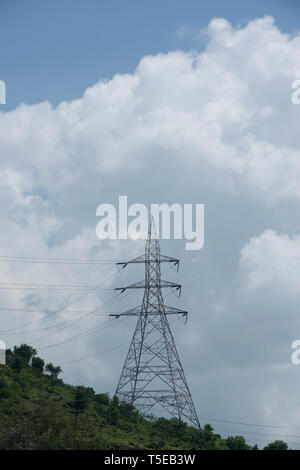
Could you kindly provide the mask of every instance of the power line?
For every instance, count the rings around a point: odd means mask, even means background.
[[[105,315],[123,313],[120,311],[121,312],[111,311],[97,311],[92,314],[88,312],[90,311],[84,310],[70,310],[72,311],[60,312],[62,314],[79,314],[88,313],[91,315],[100,315],[98,316]],[[49,313],[49,309],[36,309],[18,308],[4,307],[0,307],[0,310],[5,311],[19,311],[26,312],[39,313],[37,312]]]
[[[8,333],[0,333],[3,334],[31,334],[37,332],[43,331],[49,329],[57,328],[59,326],[64,325],[63,327],[41,338],[41,340],[59,333],[59,332],[72,325],[80,321],[87,316],[96,314],[97,309],[87,312],[78,319],[77,319],[46,327],[36,330],[26,332]],[[57,343],[52,344],[48,346],[40,348],[38,349],[46,349],[60,345],[70,341],[74,339],[79,339],[90,335],[97,331],[107,328],[108,324],[105,324],[95,328],[88,330],[77,335]],[[124,296],[120,292],[117,296],[107,300],[104,304],[110,305],[116,301],[122,295],[122,299],[126,297],[132,293],[132,291],[128,291]],[[50,312],[42,320],[48,316],[54,313],[63,313],[58,310],[54,312]],[[170,266],[163,271],[163,273],[169,270],[172,267]],[[122,271],[123,267],[118,269],[118,274]],[[14,330],[21,327],[17,327],[12,329]],[[74,303],[80,299],[76,299],[73,303]],[[28,309],[29,311],[36,310],[32,309]],[[169,295],[173,292],[170,292],[166,295]],[[107,323],[111,324],[111,320]],[[66,313],[73,313],[71,312],[63,312]],[[106,278],[102,281],[105,282]],[[28,323],[32,325],[32,322]],[[71,302],[68,306],[72,304]],[[5,331],[10,331],[9,329]],[[48,310],[45,311],[48,312]]]
[[[66,339],[59,342],[46,346],[37,349],[42,350],[49,349],[56,346],[67,343],[68,342],[77,340],[103,330],[109,327],[110,325],[111,327],[113,322],[109,321],[97,327],[95,327],[79,334]],[[125,320],[125,316],[122,320],[123,321]]]
[[[81,317],[78,321],[74,320],[70,322],[64,322],[69,324],[67,324],[67,325],[59,330],[54,332],[47,335],[40,339],[42,340],[50,336],[52,336],[58,333],[69,326],[70,323],[71,325],[80,321],[84,318],[89,315],[91,315],[93,311],[87,313],[87,315],[83,315],[83,318]],[[113,297],[105,302],[104,305],[110,305],[116,301],[119,301],[121,295],[123,300],[125,298],[133,292],[131,290],[124,295],[120,293],[116,296],[118,297]],[[51,347],[58,346],[65,343],[65,342],[69,342],[73,337],[72,337],[68,339],[55,344],[48,346]],[[83,334],[78,334],[75,338],[79,337],[83,337],[88,336]],[[167,267],[163,272],[163,273],[169,270],[172,267]],[[98,330],[96,329],[88,330],[93,332]],[[165,297],[166,297],[172,293],[173,292],[169,292]],[[120,270],[122,269],[121,267]],[[94,333],[89,333],[92,334]]]
[[[127,341],[109,349],[105,350],[95,354],[80,358],[70,361],[60,364],[61,365],[77,362],[88,359],[102,353],[109,352],[112,350],[119,348],[124,345],[126,345],[130,343],[130,341]],[[179,320],[178,319],[178,318],[177,318],[172,321],[169,323],[173,323]],[[123,319],[121,321],[125,319],[123,317]]]
[[[57,330],[42,337],[41,340],[54,335],[65,329],[70,326],[77,323],[86,317],[92,315],[101,315],[101,314],[94,314],[93,312],[97,310],[96,308],[96,310],[88,311],[78,319],[79,318],[76,319],[64,322],[54,325],[30,331],[13,333],[2,333],[2,335],[6,335],[19,334],[19,335],[30,334],[39,332],[51,329],[56,328],[63,325],[63,327],[58,330]],[[104,304],[108,304],[108,306],[115,302],[118,298],[120,295],[116,298],[112,298],[107,300]],[[103,314],[105,316],[107,316],[111,317],[111,313],[106,312],[108,313]],[[130,295],[130,293],[126,294],[128,295],[122,297],[124,297]],[[110,317],[110,321],[109,324],[111,322],[111,318]],[[69,313],[67,312],[61,312],[64,313]],[[65,341],[69,341],[69,338],[68,340]]]
[[[100,284],[86,292],[79,297],[68,303],[64,305],[60,308],[54,311],[49,312],[49,313],[40,320],[37,321],[41,321],[45,319],[66,309],[72,305],[80,301],[88,295],[93,292],[105,282],[109,278],[115,275],[115,271],[109,275],[105,277],[105,278]],[[21,328],[24,326],[31,325],[32,323],[33,322],[29,322],[16,327],[15,327],[5,330],[0,331],[1,334]],[[117,269],[117,274],[119,274],[120,273],[122,268]]]
[[[65,322],[66,325],[58,330],[52,333],[50,333],[41,338],[41,340],[54,335],[58,333],[66,328],[70,325],[77,323],[86,317],[91,313],[95,311],[93,309],[91,312],[87,314],[82,316],[78,319],[67,322]],[[118,300],[118,298],[121,294],[118,295],[117,298],[112,298],[107,300],[104,304],[105,305],[106,304],[110,305],[116,301]],[[62,344],[65,342],[68,342],[74,338],[74,337],[71,337],[71,338],[49,346],[50,347]],[[80,336],[82,335],[80,334],[75,337]],[[107,323],[111,323],[111,319],[110,321]],[[130,295],[128,292],[127,296]],[[93,329],[92,329],[93,332],[95,330]],[[92,331],[91,330],[87,330],[90,331]]]
[[[43,310],[39,308],[18,308],[4,307],[0,307],[0,310],[11,312],[15,312],[13,311],[20,312],[39,312],[48,313],[50,309],[45,309]],[[89,313],[89,310],[70,310],[67,312],[59,312],[65,315],[68,314],[85,313]],[[121,312],[116,312],[115,310],[111,312],[96,312],[92,315],[107,315],[113,313],[123,313]]]
[[[221,435],[223,439],[225,439],[230,436],[242,436],[250,439],[251,437],[258,444],[263,446],[266,445],[266,442],[269,442],[275,438],[279,439],[283,437],[285,442],[290,445],[300,445],[299,439],[294,441],[285,438],[296,438],[299,436],[289,434],[289,435],[276,434],[272,433],[262,433],[253,431],[243,430],[234,430],[226,428],[219,432],[219,430],[214,430],[214,433]]]
[[[57,343],[52,344],[48,346],[40,348],[38,349],[46,349],[54,347],[59,346],[64,343],[72,341],[74,339],[80,339],[84,337],[88,336],[97,332],[105,329],[112,324],[111,319],[110,321],[106,322],[98,327],[93,328],[70,338],[68,338]],[[61,328],[61,329],[43,337],[42,340],[50,336],[52,336],[56,334],[65,328]],[[129,291],[126,295],[122,295],[122,299],[123,298],[124,298],[131,294]],[[121,295],[120,293],[117,298],[113,301],[118,300],[118,299]],[[123,320],[125,320],[124,316],[118,323]],[[170,292],[164,297],[166,297],[172,293]],[[178,320],[179,319],[174,319],[172,323]],[[81,360],[83,359],[78,359]]]
[[[80,300],[88,294],[84,294],[84,295],[58,310],[54,311],[35,309],[27,309],[27,311],[44,312],[49,313],[45,317],[38,321],[43,320],[49,316],[55,314],[60,313],[66,314],[72,312],[63,312],[62,309],[67,308],[74,303]],[[87,316],[94,315],[98,315],[97,309],[90,311],[83,311],[84,315],[78,320],[72,320],[64,323],[70,325],[71,324],[76,323]],[[7,333],[10,331],[14,331],[24,326],[30,325],[34,322],[32,322],[25,324],[6,330],[1,331],[0,333],[4,335],[13,334],[15,333]],[[53,328],[57,327],[59,325],[54,325],[53,327],[49,327],[43,328],[29,332],[18,332],[14,334],[27,334],[42,331]],[[107,300],[104,304],[109,306],[113,303],[115,298],[113,297]],[[108,278],[112,277],[115,273],[113,272],[105,278],[100,285],[104,283]],[[123,268],[121,267],[117,269],[117,274],[121,273]],[[122,298],[126,297],[130,294],[130,290],[125,296],[123,294]],[[46,337],[50,336],[56,333],[56,332],[43,337],[42,339]],[[10,309],[18,311],[23,311],[23,309]],[[166,268],[164,272],[168,271],[170,268]],[[108,314],[117,313],[119,312],[111,312]],[[7,310],[4,308],[0,308],[0,310]],[[116,299],[117,300],[121,294],[119,294]],[[65,328],[63,328],[57,331],[59,332]],[[95,286],[94,288],[91,290],[95,290]],[[80,311],[77,312],[80,313]]]
[[[92,289],[89,287],[83,287],[79,288],[71,287],[53,287],[55,288],[47,287],[42,287],[44,288],[36,287],[1,287],[0,285],[0,290],[16,290],[29,291],[42,292],[46,291],[48,293],[67,291],[87,291]],[[115,290],[115,286],[94,286],[93,289],[96,290]]]
[[[226,428],[220,431],[218,430],[214,430],[214,434],[220,434],[221,436],[241,436],[246,437],[250,439],[251,438],[257,442],[255,443],[261,442],[264,437],[264,442],[274,440],[274,438],[280,439],[280,441],[282,437],[286,443],[291,444],[296,444],[300,445],[299,436],[297,435],[287,434],[267,433],[245,430],[239,430],[241,429],[234,430]],[[292,441],[288,438],[292,438],[299,439],[296,441]],[[226,439],[226,437],[221,438]]]
[[[240,432],[244,434],[266,436],[266,437],[270,436],[279,437],[283,437],[300,438],[300,435],[281,434],[267,433],[262,433],[253,431],[243,430],[238,430],[233,432]],[[228,431],[229,430],[225,431],[228,432]]]
[[[62,366],[74,363],[88,359],[99,355],[105,353],[110,352],[128,344],[129,344],[129,341],[122,343],[113,347],[99,352],[85,357],[69,361],[59,364],[62,365]]]
[[[13,262],[36,263],[40,263],[71,264],[116,264],[117,261],[113,260],[109,260],[87,259],[75,259],[53,258],[42,258],[28,257],[20,256],[0,255],[0,262]]]
[[[62,322],[58,324],[52,325],[34,330],[26,331],[22,331],[17,333],[13,332],[9,333],[2,333],[1,335],[3,336],[16,335],[16,334],[21,335],[25,335],[53,329],[58,327],[62,325],[66,325],[68,326],[75,323],[83,318],[80,319],[70,320]],[[110,317],[113,315],[117,315],[121,312],[115,312],[95,313],[91,313],[94,311],[88,312],[90,311],[86,311],[84,317],[91,316],[99,316]],[[65,314],[69,312],[61,312]],[[60,330],[55,332],[55,334],[59,332]],[[49,336],[51,335],[47,335],[47,337]]]
[[[258,427],[267,428],[285,429],[289,429],[300,430],[300,428],[298,427],[283,426],[277,425],[268,425],[252,423],[234,421],[218,419],[214,418],[200,416],[200,419],[206,419],[204,420],[214,421],[222,423],[231,424],[242,425]],[[296,436],[296,437],[300,437],[300,436]]]
[[[58,333],[68,327],[74,324],[78,323],[85,318],[89,316],[94,315],[95,310],[90,310],[92,311],[88,311],[80,317],[72,320],[65,321],[61,323],[54,325],[26,332],[18,332],[17,334],[23,335],[24,334],[29,334],[44,331],[50,329],[56,328],[60,326],[62,326],[63,327],[59,329],[42,337],[41,340],[42,340],[50,336],[52,336]],[[4,335],[15,334],[17,333],[4,333]],[[105,314],[105,316],[111,316],[111,314]],[[109,305],[114,302],[110,301]]]
[[[70,288],[90,288],[97,287],[97,285],[96,284],[90,285],[77,284],[73,285],[60,284],[44,283],[27,283],[7,282],[0,282],[0,287],[4,287],[8,286],[8,287],[12,286],[21,287],[49,287]]]

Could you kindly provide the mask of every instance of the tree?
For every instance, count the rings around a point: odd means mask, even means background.
[[[251,447],[247,445],[245,440],[244,437],[240,436],[234,436],[236,437],[230,436],[226,439],[226,444],[229,448],[231,450],[249,450],[250,448]]]
[[[49,373],[51,377],[56,378],[57,378],[60,373],[62,373],[62,370],[60,366],[56,366],[56,368],[52,363],[48,363],[47,365],[46,363],[45,371]]]
[[[76,387],[75,397],[74,401],[68,403],[68,404],[72,411],[71,411],[75,416],[75,431],[77,428],[77,421],[78,415],[84,412],[88,405],[89,396],[87,392],[85,391],[89,389],[82,386],[77,386],[79,387]]]
[[[6,352],[6,364],[12,367],[14,362],[14,354],[11,349],[7,349]]]
[[[213,432],[214,429],[213,428],[210,424],[205,424],[203,429],[204,429],[205,432],[209,434]]]
[[[16,356],[13,361],[11,367],[15,370],[19,372],[24,366],[24,362],[21,357],[17,356]]]
[[[37,354],[36,350],[32,347],[26,344],[22,344],[18,347],[14,346],[13,354],[14,352],[15,359],[19,358],[24,366],[28,366],[33,357]]]
[[[288,444],[281,440],[275,440],[275,441],[270,443],[262,449],[265,450],[288,450]]]
[[[107,407],[110,403],[109,393],[102,393],[100,394],[96,394],[95,397],[96,402],[100,405],[107,405]]]
[[[33,357],[32,360],[31,365],[32,369],[36,371],[38,374],[42,374],[44,370],[44,360],[39,357]]]
[[[109,407],[107,411],[106,418],[108,423],[113,425],[117,425],[119,421],[120,417],[120,402],[117,396],[115,395],[114,395],[110,403]]]

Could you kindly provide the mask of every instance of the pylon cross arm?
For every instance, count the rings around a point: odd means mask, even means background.
[[[179,259],[160,254],[160,255],[158,259],[145,256],[147,255],[142,255],[131,260],[122,262],[118,262],[115,264],[122,266],[124,269],[128,264],[151,263],[168,263],[166,262],[173,263],[175,267],[176,266],[178,271],[180,259],[179,261]]]
[[[115,313],[116,314],[110,314],[110,316],[118,318],[122,316],[140,316],[141,314],[142,309],[142,305],[135,307],[124,312],[119,314]],[[188,315],[188,312],[184,310],[175,308],[174,307],[164,306],[164,312],[162,312],[166,315],[181,315],[185,317]],[[150,309],[147,311],[147,315],[157,315],[159,312],[160,307],[159,305],[155,306],[152,305]]]
[[[160,282],[152,282],[148,283],[144,281],[140,281],[138,282],[125,287],[116,287],[115,290],[123,292],[128,289],[143,289],[147,288],[151,289],[170,288],[175,288],[176,290],[180,290],[182,286],[181,284],[175,283],[168,281],[161,280]]]

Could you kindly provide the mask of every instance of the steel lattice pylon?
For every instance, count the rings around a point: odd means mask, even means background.
[[[187,311],[165,306],[162,294],[162,288],[170,287],[180,291],[181,285],[161,280],[161,263],[172,263],[178,267],[179,260],[161,254],[153,219],[150,219],[148,237],[146,243],[145,254],[128,262],[118,263],[124,267],[131,263],[145,263],[145,280],[126,287],[116,288],[123,292],[127,289],[143,288],[144,292],[142,305],[115,316],[119,317],[125,315],[135,316],[139,317],[119,381],[116,390],[116,396],[122,401],[132,404],[144,415],[148,414],[155,405],[159,404],[173,416],[180,419],[185,418],[197,427],[201,427],[198,418],[171,331],[167,315],[187,315]]]

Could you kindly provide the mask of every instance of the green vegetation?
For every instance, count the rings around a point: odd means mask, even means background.
[[[275,441],[271,443],[266,446],[265,446],[263,450],[288,450],[288,446],[284,441],[280,440],[275,440]]]
[[[212,428],[208,423],[200,431],[177,419],[170,419],[149,417],[144,419],[131,405],[120,402],[115,396],[112,400],[106,393],[98,394],[90,387],[67,385],[58,377],[62,370],[50,363],[45,365],[44,360],[36,356],[36,351],[30,346],[23,344],[19,347],[14,347],[13,351],[7,350],[7,365],[0,365],[0,450],[19,449],[95,449],[114,450],[118,449],[187,450],[205,449],[218,450],[251,450],[242,436],[229,437],[225,439],[214,433]],[[267,449],[284,449],[288,446],[280,440],[267,445]]]

